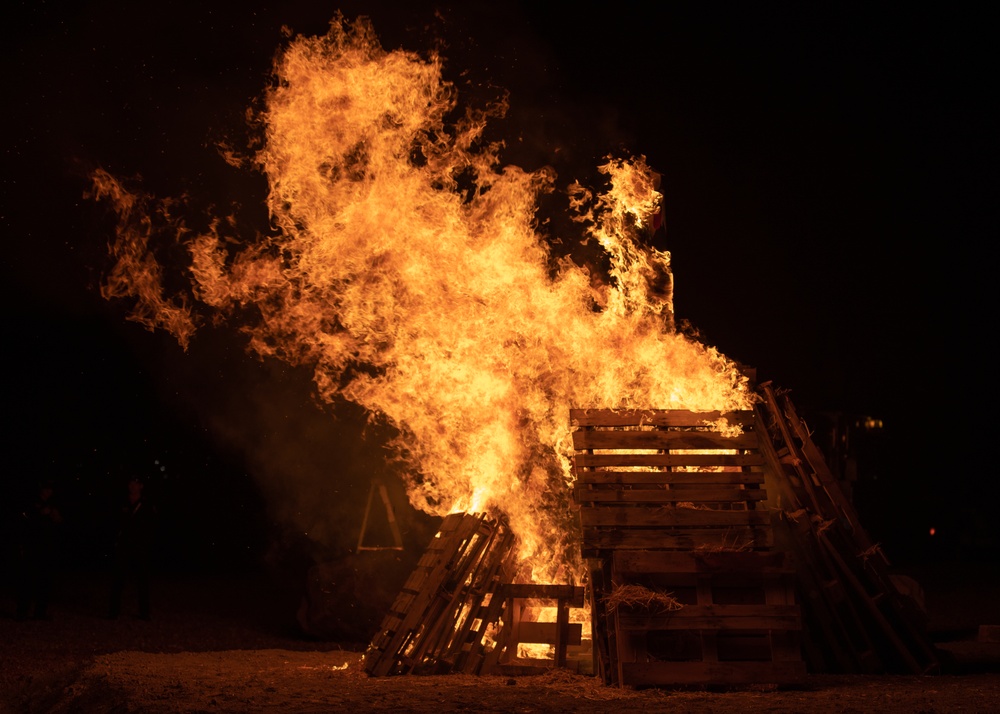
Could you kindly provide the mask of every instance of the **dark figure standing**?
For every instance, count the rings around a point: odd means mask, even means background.
[[[60,530],[62,515],[56,503],[54,486],[46,481],[40,487],[36,498],[19,515],[17,542],[17,605],[16,616],[20,621],[29,617],[36,619],[45,619],[48,615],[47,610],[58,563]]]
[[[128,500],[121,510],[120,516],[121,520],[114,544],[114,566],[109,616],[116,619],[121,613],[122,599],[127,578],[133,580],[136,587],[140,619],[150,620],[149,558],[153,527],[154,512],[151,506],[143,499],[143,481],[134,477],[128,484]]]

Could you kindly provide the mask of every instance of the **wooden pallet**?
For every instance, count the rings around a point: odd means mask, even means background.
[[[528,674],[555,667],[568,667],[567,653],[570,647],[580,647],[582,640],[582,624],[570,622],[570,609],[585,607],[584,588],[570,585],[535,584],[510,584],[504,586],[501,593],[504,600],[502,626],[492,650],[486,657],[480,673],[505,674]],[[519,653],[519,644],[540,644],[552,646],[553,654],[551,659],[522,657]],[[529,620],[526,616],[529,609],[554,605],[556,612],[556,621]]]
[[[941,663],[914,613],[888,576],[888,560],[877,544],[872,542],[859,520],[851,502],[832,473],[787,394],[779,394],[768,382],[759,387],[763,398],[757,409],[757,431],[769,434],[762,452],[773,480],[773,489],[781,500],[783,537],[796,557],[802,590],[809,594],[805,600],[806,620],[824,635],[824,647],[805,647],[811,668],[817,671],[906,671],[919,674],[938,672]]]
[[[486,653],[491,628],[495,629],[503,610],[504,600],[500,593],[502,586],[513,579],[514,537],[507,525],[482,515],[452,514],[444,519],[439,531],[398,595],[369,646],[364,657],[365,671],[374,676],[407,673],[469,672],[478,673]]]
[[[754,412],[708,413],[655,410],[573,410],[576,492],[583,534],[582,550],[590,566],[595,669],[609,684],[630,685],[789,683],[804,673],[796,634],[801,628],[790,572],[782,554],[769,552],[774,542],[770,513],[761,506],[766,497],[764,466]],[[683,609],[668,613],[610,605],[618,588],[638,585],[653,593],[684,592]],[[710,425],[722,420],[740,428],[726,436]]]
[[[757,505],[765,499],[763,463],[756,438],[752,411],[725,414],[645,410],[571,410],[571,423],[577,428],[574,434],[576,487],[575,498],[580,507],[584,557],[593,557],[604,551],[631,549],[767,549],[773,544],[769,515]],[[706,422],[724,418],[745,430],[740,436],[726,437],[707,428]]]
[[[794,573],[782,552],[725,552],[713,553],[638,551],[621,551],[612,555],[612,577],[616,587],[638,584],[651,592],[669,593],[678,609],[669,611],[654,603],[615,607],[611,613],[616,631],[618,683],[632,686],[708,684],[787,684],[803,678],[806,669],[799,650],[800,612],[794,597]]]
[[[568,647],[581,645],[581,625],[569,622],[569,609],[584,606],[584,589],[568,585],[515,584],[515,538],[506,524],[483,515],[451,514],[445,518],[439,530],[397,597],[365,653],[364,670],[373,676],[413,673],[513,674],[566,665]],[[520,643],[553,644],[554,657],[550,660],[518,658],[517,651]],[[556,605],[556,622],[529,621],[524,615],[527,606]]]

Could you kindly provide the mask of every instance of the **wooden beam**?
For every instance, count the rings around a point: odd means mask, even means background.
[[[575,468],[656,467],[677,467],[681,466],[698,467],[759,467],[764,465],[764,458],[758,453],[734,454],[653,454],[606,453],[600,454],[583,453],[574,455],[573,460]]]
[[[531,599],[563,599],[568,601],[571,607],[583,607],[585,592],[583,587],[570,585],[548,584],[518,584],[505,584],[501,590],[501,595],[508,598]]]
[[[707,422],[714,422],[723,417],[732,425],[749,426],[753,421],[752,411],[721,412],[717,411],[699,412],[680,410],[662,410],[646,409],[642,410],[624,409],[620,410],[598,409],[570,409],[570,424],[575,427],[659,426],[664,427],[705,427]]]
[[[662,549],[689,550],[699,548],[717,548],[723,551],[736,551],[750,548],[755,549],[768,548],[774,545],[772,529],[743,527],[686,529],[652,529],[592,528],[583,530],[583,546],[586,558],[597,554],[593,551],[640,549]]]
[[[755,511],[747,510],[739,511],[660,507],[656,508],[617,506],[581,508],[580,512],[581,522],[584,527],[601,526],[667,527],[676,526],[770,526],[770,513],[763,511]]]
[[[577,482],[581,484],[661,485],[678,486],[725,485],[740,486],[738,485],[755,486],[765,481],[765,474],[761,471],[746,472],[742,471],[630,471],[603,470],[599,471],[577,471]]]
[[[631,450],[638,449],[674,450],[681,449],[703,450],[726,449],[758,449],[757,436],[753,433],[744,433],[737,436],[725,436],[716,432],[690,431],[668,431],[658,430],[636,431],[577,430],[573,432],[574,448],[578,450],[601,449]]]
[[[633,612],[623,609],[618,613],[619,627],[625,630],[644,630],[649,631],[672,630],[703,630],[726,631],[765,630],[801,630],[800,608],[796,605],[735,604],[700,604],[685,606],[679,610],[657,614]]]
[[[613,553],[613,573],[626,575],[667,573],[672,574],[698,574],[703,573],[721,575],[748,573],[757,577],[793,575],[796,571],[784,552],[721,552],[711,553],[655,551],[624,551]]]
[[[578,486],[574,491],[575,500],[579,503],[608,503],[612,502],[645,503],[695,502],[702,503],[732,503],[752,501],[756,502],[766,500],[766,491],[759,489],[741,489],[736,487],[676,489],[638,488],[626,490],[622,489],[607,489],[597,490]]]

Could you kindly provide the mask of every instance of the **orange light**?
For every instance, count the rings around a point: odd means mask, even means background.
[[[129,193],[105,173],[95,177],[95,192],[117,201],[121,223],[111,251],[120,260],[107,282],[105,296],[138,296],[137,321],[170,331],[185,345],[206,313],[214,322],[235,312],[256,354],[310,367],[321,399],[349,399],[398,429],[395,449],[406,458],[408,495],[413,506],[435,515],[464,511],[502,513],[518,536],[524,576],[547,582],[578,581],[583,571],[573,539],[570,408],[676,408],[702,411],[752,408],[747,380],[729,358],[674,330],[670,254],[641,243],[662,206],[656,175],[642,157],[608,160],[600,168],[609,185],[602,193],[574,184],[568,188],[573,219],[606,253],[607,274],[553,257],[537,226],[538,197],[556,186],[551,170],[530,171],[500,164],[500,146],[483,140],[487,120],[504,114],[505,106],[456,112],[456,89],[442,78],[442,58],[382,49],[367,21],[334,21],[326,37],[296,37],[279,56],[261,120],[266,136],[253,162],[268,180],[272,236],[234,237],[234,221],[221,217],[195,235],[178,216],[178,201],[151,202]],[[164,292],[163,268],[153,260],[151,213],[190,251],[191,291],[175,301]],[[459,186],[458,176],[477,185],[475,192]]]

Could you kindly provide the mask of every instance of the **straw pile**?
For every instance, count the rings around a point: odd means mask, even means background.
[[[622,606],[632,608],[643,608],[656,612],[664,612],[680,610],[685,606],[675,599],[672,593],[652,590],[641,585],[633,584],[615,586],[611,593],[603,599],[609,613]]]

